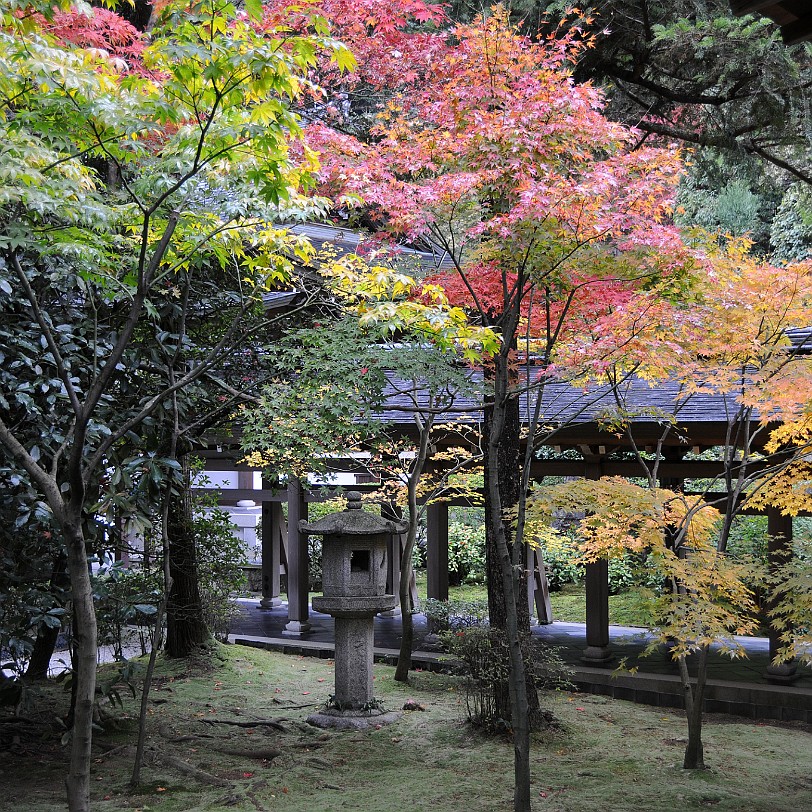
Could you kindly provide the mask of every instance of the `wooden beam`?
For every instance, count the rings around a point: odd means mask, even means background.
[[[725,465],[721,462],[706,460],[691,460],[671,461],[665,460],[660,462],[658,469],[658,476],[677,479],[696,478],[709,479],[721,475]],[[577,460],[535,460],[531,468],[531,478],[536,481],[546,476],[569,476],[586,477],[589,464],[595,461]],[[601,475],[606,476],[639,477],[645,474],[639,462],[631,460],[605,460],[601,460]],[[752,462],[747,468],[754,473],[763,467],[763,463]]]
[[[283,632],[283,636],[298,636],[306,633],[310,630],[309,617],[309,592],[308,535],[299,530],[299,520],[307,521],[308,515],[307,505],[301,481],[291,477],[288,487],[288,558],[287,565],[288,623]]]
[[[428,504],[427,515],[427,597],[439,600],[448,600],[449,595],[448,560],[448,506],[447,502]]]
[[[760,13],[767,9],[777,6],[776,0],[730,0],[731,10],[735,16],[742,16],[753,13]]]
[[[287,502],[287,490],[282,490],[231,488],[194,488],[195,493],[219,496],[220,505],[236,505],[237,501],[244,500],[253,500],[258,503],[265,502]],[[322,502],[332,498],[336,486],[328,485],[309,484],[305,498],[308,503]],[[379,488],[380,484],[371,483],[344,487],[344,491],[354,490],[370,494]]]
[[[244,455],[242,453],[228,450],[205,449],[195,453],[204,461],[204,467],[206,471],[237,471],[238,473],[258,471],[262,469],[249,466],[241,461]],[[326,468],[328,472],[357,473],[363,473],[369,471],[369,466],[364,460],[351,457],[338,457],[326,460]]]

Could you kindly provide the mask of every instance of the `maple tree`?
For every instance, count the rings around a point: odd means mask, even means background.
[[[578,534],[578,562],[584,564],[633,552],[644,556],[648,572],[657,574],[666,586],[650,599],[647,613],[654,635],[643,654],[651,654],[665,644],[679,667],[689,731],[683,766],[687,769],[705,768],[701,731],[702,712],[707,676],[707,661],[712,643],[722,652],[739,658],[747,653],[735,635],[753,634],[758,628],[755,597],[747,584],[755,576],[752,561],[733,561],[718,546],[720,514],[699,496],[690,496],[668,489],[638,485],[620,478],[600,478],[538,487],[531,498],[530,515],[543,526],[536,528],[540,539],[555,536],[554,515],[585,516],[574,521]],[[692,680],[688,666],[688,656],[696,653],[697,680]]]
[[[667,223],[669,202],[678,171],[678,155],[670,149],[632,149],[636,135],[602,115],[603,96],[597,89],[572,82],[571,67],[592,41],[578,24],[537,43],[521,36],[510,26],[505,11],[496,7],[490,16],[472,25],[458,25],[418,84],[402,88],[384,107],[367,145],[318,122],[308,129],[308,142],[323,153],[320,181],[334,198],[358,196],[380,229],[431,245],[454,269],[431,280],[442,284],[452,302],[465,307],[500,334],[501,344],[494,357],[486,419],[486,500],[491,554],[490,609],[492,622],[506,626],[511,646],[511,714],[517,754],[515,808],[529,809],[529,706],[519,618],[523,610],[521,571],[523,531],[522,481],[526,485],[532,451],[528,451],[522,477],[520,460],[516,353],[519,343],[539,356],[543,373],[553,362],[554,348],[579,324],[572,314],[589,312],[588,321],[644,285],[667,278],[676,286],[690,258],[677,233]],[[507,518],[509,509],[519,504],[516,528]]]
[[[735,657],[745,654],[731,637],[757,629],[756,602],[752,587],[765,577],[757,561],[732,559],[727,550],[735,518],[750,508],[792,515],[809,508],[809,410],[812,363],[805,329],[812,316],[812,267],[809,262],[777,267],[751,255],[749,240],[721,239],[695,233],[695,282],[690,296],[682,303],[670,303],[645,292],[607,313],[562,352],[561,364],[579,363],[583,372],[578,384],[587,388],[598,383],[611,392],[615,405],[599,417],[606,430],[623,437],[637,458],[646,489],[624,480],[577,481],[540,489],[541,512],[549,518],[551,507],[592,511],[582,522],[582,549],[588,560],[626,550],[648,552],[650,562],[672,585],[655,602],[652,620],[660,641],[671,641],[686,698],[689,731],[684,767],[703,768],[702,711],[710,646],[716,644]],[[770,672],[775,679],[792,679],[792,658],[804,650],[809,593],[802,562],[792,560],[787,539],[774,541],[765,607],[783,642]],[[658,487],[660,465],[678,446],[687,429],[681,426],[681,413],[697,400],[711,396],[723,428],[712,455],[718,466],[717,475],[695,483],[690,496]],[[661,397],[658,410],[640,411],[630,393],[642,377],[654,387],[668,385],[671,407]],[[657,425],[657,440],[641,448],[634,429],[639,419]],[[697,680],[690,679],[686,655],[696,653]],[[666,515],[677,505],[681,515]]]

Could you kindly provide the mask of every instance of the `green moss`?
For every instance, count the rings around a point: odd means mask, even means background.
[[[506,739],[485,739],[464,724],[464,698],[456,678],[417,671],[408,687],[394,681],[390,667],[375,666],[376,696],[394,710],[413,697],[427,710],[406,712],[400,722],[382,729],[348,733],[326,732],[306,725],[306,716],[332,692],[333,663],[233,646],[215,648],[196,662],[160,660],[148,721],[148,757],[138,790],[128,789],[133,753],[122,748],[105,757],[104,752],[134,735],[137,703],[130,699],[103,732],[95,734],[93,781],[93,812],[140,809],[149,812],[221,812],[357,810],[387,812],[405,808],[452,812],[491,812],[511,806],[512,748]],[[706,723],[705,752],[711,770],[693,774],[680,769],[686,732],[683,715],[601,697],[559,693],[546,696],[543,701],[561,721],[562,729],[537,735],[532,749],[534,810],[659,812],[710,807],[728,812],[788,812],[812,808],[812,782],[807,774],[812,737],[808,729],[775,727],[732,718]],[[38,812],[63,808],[64,751],[44,725],[28,747],[0,754],[0,791],[9,808]],[[47,686],[39,698],[50,719],[68,699],[58,686]],[[179,771],[165,756],[179,759],[229,785],[213,786]],[[267,726],[248,728],[206,723],[215,720],[280,719],[286,731]],[[247,754],[267,755],[275,749],[279,755],[267,761]]]

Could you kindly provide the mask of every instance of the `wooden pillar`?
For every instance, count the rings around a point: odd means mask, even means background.
[[[602,559],[586,565],[585,587],[586,595],[586,647],[581,658],[584,664],[593,666],[604,667],[612,661],[613,655],[609,646],[609,600],[608,560]],[[585,454],[585,474],[587,479],[599,479],[602,473],[600,457]]]
[[[401,570],[401,560],[403,540],[401,534],[393,534],[390,538],[387,545],[387,574],[386,593],[395,595],[397,602],[392,610],[381,612],[380,616],[395,617],[401,614],[399,595],[399,589]],[[398,521],[402,520],[403,511],[399,506],[393,503],[384,503],[381,507],[381,517]]]
[[[789,561],[793,554],[792,545],[793,530],[792,517],[783,515],[777,510],[773,509],[768,512],[768,565],[771,571],[775,569]],[[794,660],[778,665],[773,665],[772,660],[777,654],[781,646],[780,633],[770,625],[768,629],[770,664],[766,669],[765,676],[768,681],[775,684],[789,685],[801,676],[797,673],[797,666]]]
[[[281,527],[283,519],[281,502],[263,502],[261,521],[262,578],[262,598],[259,605],[263,608],[272,608],[281,605],[280,590],[281,538]]]
[[[427,509],[427,597],[439,600],[447,601],[449,594],[448,559],[448,506],[445,502],[428,504]]]
[[[605,558],[586,565],[586,646],[581,659],[585,664],[603,666],[609,663],[614,658],[609,646],[608,562]]]
[[[547,625],[553,622],[553,617],[549,592],[549,588],[542,554],[540,549],[532,547],[527,543],[526,548],[526,557],[528,596],[528,602],[531,624],[535,622],[542,625]]]
[[[254,471],[241,471],[243,470],[237,472],[238,481],[237,486],[239,489],[250,490],[254,490]]]
[[[309,610],[308,535],[299,531],[299,520],[307,520],[308,513],[304,490],[300,480],[292,477],[289,481],[288,488],[288,554],[287,565],[288,615],[289,621],[281,634],[290,637],[297,637],[310,631]]]

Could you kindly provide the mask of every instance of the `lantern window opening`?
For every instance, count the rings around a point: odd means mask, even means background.
[[[369,572],[371,568],[370,563],[370,550],[352,550],[350,554],[350,572]]]

